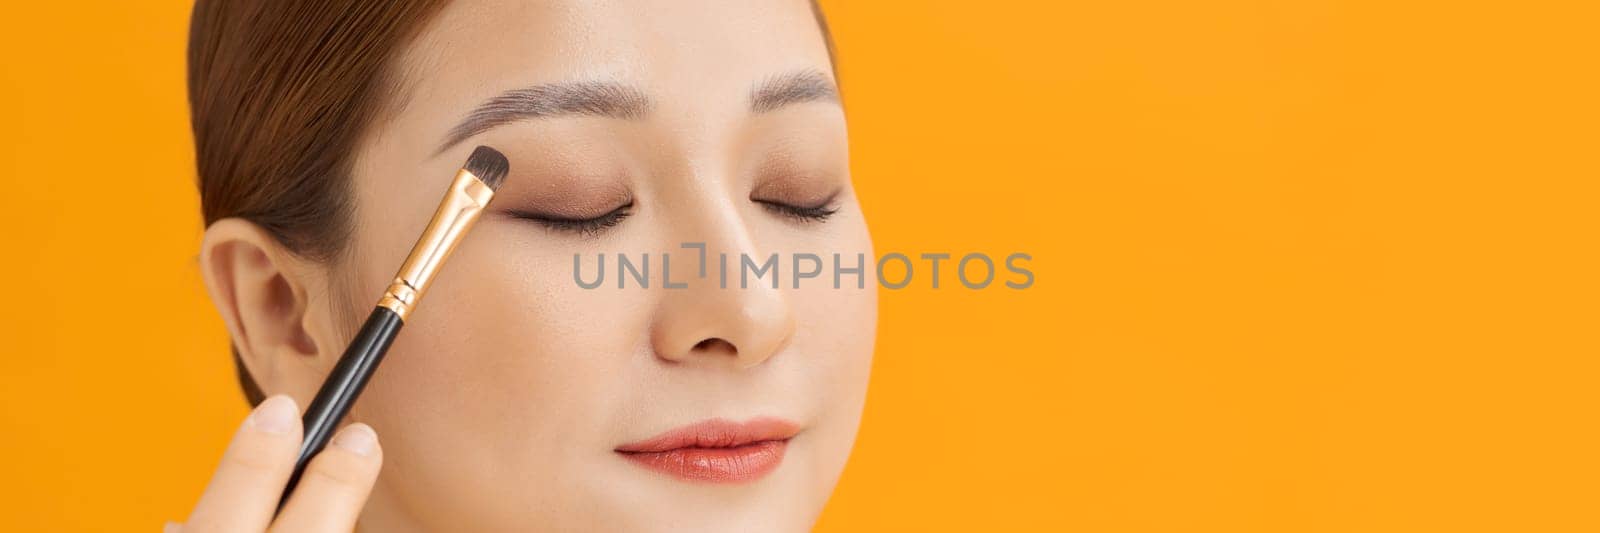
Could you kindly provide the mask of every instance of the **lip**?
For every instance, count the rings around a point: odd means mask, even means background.
[[[798,424],[778,418],[763,417],[740,422],[723,419],[711,419],[673,429],[647,439],[619,446],[613,450],[636,464],[687,481],[715,483],[743,483],[760,479],[777,468],[782,462],[788,441],[799,432]]]

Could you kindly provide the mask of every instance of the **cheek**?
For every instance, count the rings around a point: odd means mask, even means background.
[[[415,486],[453,487],[468,495],[480,486],[529,486],[516,476],[536,473],[546,480],[578,474],[577,467],[609,452],[610,437],[600,422],[615,411],[625,366],[635,353],[647,318],[622,298],[629,295],[613,291],[584,291],[571,280],[571,254],[543,252],[516,242],[514,230],[482,222],[449,260],[393,347],[361,402],[362,413],[383,434],[386,455],[404,459],[417,470]],[[429,494],[454,492],[430,489]]]
[[[867,228],[857,205],[852,204],[843,209],[828,243],[822,247],[823,273],[810,288],[798,296],[806,307],[803,311],[819,324],[809,330],[827,336],[826,343],[836,356],[841,387],[851,387],[849,397],[859,399],[863,396],[874,348],[877,322],[878,286],[875,251]],[[835,273],[839,282],[835,288]]]
[[[797,315],[797,331],[803,332],[786,355],[794,359],[787,365],[802,370],[809,385],[806,392],[817,409],[818,460],[824,471],[841,468],[855,437],[863,406],[871,367],[876,328],[876,287],[869,278],[865,288],[857,289],[852,282],[846,282],[838,289],[833,289],[829,278],[826,287],[791,292]]]
[[[800,289],[790,291],[790,300],[796,314],[797,336],[793,356],[806,359],[803,366],[812,366],[815,379],[819,379],[819,397],[848,408],[862,396],[875,342],[877,307],[877,284],[874,274],[874,261],[871,250],[840,251],[837,267],[852,269],[861,264],[863,273],[848,272],[839,275],[839,286],[834,286],[835,263],[832,252],[822,255],[823,273],[819,278],[802,280]]]
[[[808,248],[822,250],[823,272],[818,278],[803,280],[800,289],[789,292],[797,322],[796,345],[789,350],[793,366],[804,369],[810,386],[808,391],[818,408],[817,447],[817,472],[837,474],[842,468],[854,441],[866,395],[876,336],[878,283],[876,279],[874,251],[864,224],[854,216],[840,218],[826,245]],[[835,267],[849,269],[861,268],[861,274],[841,273],[838,288],[834,288]],[[826,493],[832,487],[835,477],[821,476],[816,479]],[[840,255],[837,266],[832,256],[835,252]]]

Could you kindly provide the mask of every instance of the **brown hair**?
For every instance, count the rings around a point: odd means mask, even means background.
[[[202,212],[205,224],[237,216],[260,226],[293,254],[328,263],[340,258],[352,224],[351,155],[378,114],[391,102],[397,81],[395,58],[447,0],[197,0],[192,13],[188,50],[188,87]],[[264,398],[261,391],[233,351],[240,386],[253,406]],[[832,60],[835,48],[820,6],[810,0]]]

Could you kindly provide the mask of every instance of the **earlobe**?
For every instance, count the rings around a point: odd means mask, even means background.
[[[241,219],[230,218],[215,222],[207,228],[200,250],[201,273],[209,294],[225,323],[234,346],[246,370],[265,394],[286,393],[306,401],[315,391],[315,368],[320,349],[308,326],[308,311],[312,306],[307,288],[315,283],[309,263],[291,253],[259,225]]]

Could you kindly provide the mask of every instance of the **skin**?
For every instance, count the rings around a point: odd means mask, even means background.
[[[329,462],[320,508],[300,511],[292,500],[279,520],[300,519],[295,529],[364,530],[805,531],[811,527],[839,477],[855,437],[865,393],[877,317],[871,241],[850,182],[845,117],[836,100],[813,96],[770,108],[752,109],[754,88],[796,72],[811,72],[832,84],[828,53],[809,6],[803,1],[668,0],[644,2],[455,2],[440,13],[400,56],[401,80],[387,113],[369,130],[357,155],[353,185],[356,223],[347,258],[328,265],[299,259],[250,222],[227,218],[208,227],[201,254],[205,280],[247,367],[266,393],[305,406],[427,222],[454,172],[478,143],[505,152],[513,169],[485,215],[450,259],[351,414],[353,431],[383,435],[364,455],[334,445],[316,460]],[[709,418],[745,420],[775,416],[800,425],[779,467],[766,477],[737,485],[687,481],[641,467],[615,452],[615,447]],[[298,441],[298,420],[287,433],[263,433],[247,420],[184,531],[265,530]],[[608,83],[630,88],[650,101],[647,112],[628,118],[566,114],[523,119],[484,130],[440,151],[448,135],[476,106],[506,91],[566,82]],[[737,267],[729,268],[729,288],[718,288],[715,257],[725,252],[735,266],[740,253],[759,261],[779,253],[780,288],[761,283],[740,290]],[[617,253],[650,254],[650,288],[616,288]],[[822,275],[793,288],[792,253],[816,253],[825,261]],[[608,227],[578,231],[551,218],[588,219],[631,203],[626,216]],[[585,290],[573,280],[573,256],[581,255],[584,279],[593,279],[596,254],[607,253],[606,284]],[[833,253],[849,268],[865,253],[863,289],[851,273],[833,288]],[[683,242],[704,242],[710,261],[707,279],[695,277],[698,251],[679,247]],[[660,255],[671,253],[672,279],[688,288],[662,288]],[[804,218],[775,205],[831,209],[823,220]]]

